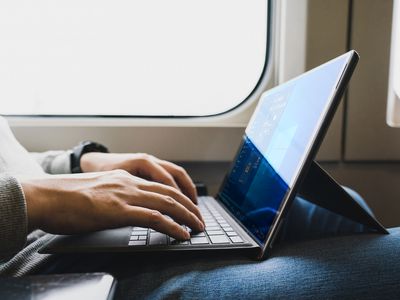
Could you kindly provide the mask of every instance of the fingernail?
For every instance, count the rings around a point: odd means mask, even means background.
[[[182,228],[182,232],[184,237],[184,239],[189,239],[190,238],[190,234],[186,229]]]
[[[190,233],[189,232],[185,230],[185,234],[183,235],[185,235],[185,239],[190,239]]]
[[[203,223],[199,220],[198,223],[201,231],[204,231],[205,228]]]

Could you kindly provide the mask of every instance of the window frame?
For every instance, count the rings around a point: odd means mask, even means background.
[[[275,43],[273,37],[275,28],[274,26],[276,15],[275,4],[273,0],[265,0],[267,5],[266,40],[266,49],[264,65],[260,77],[248,96],[239,103],[227,110],[219,113],[193,116],[194,115],[167,115],[163,116],[157,115],[81,115],[63,115],[19,114],[8,114],[3,116],[7,118],[12,126],[112,126],[188,126],[193,126],[206,127],[210,126],[227,127],[242,127],[247,124],[249,112],[249,108],[253,107],[258,98],[261,94],[271,82],[273,63],[273,51]]]

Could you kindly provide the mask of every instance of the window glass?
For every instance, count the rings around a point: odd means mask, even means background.
[[[1,0],[0,5],[0,114],[23,115],[48,115],[193,116],[217,114],[228,110],[238,105],[250,95],[262,75],[266,61],[267,41],[267,0],[261,0],[76,0]]]

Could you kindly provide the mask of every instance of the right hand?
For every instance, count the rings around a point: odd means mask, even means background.
[[[204,222],[198,208],[189,198],[173,187],[149,181],[133,176],[125,171],[117,170],[104,172],[67,175],[53,175],[38,179],[22,179],[21,183],[26,199],[29,228],[34,229],[38,228],[49,233],[60,234],[74,234],[127,226],[133,226],[148,227],[178,239],[184,240],[190,238],[190,234],[178,224],[184,224],[196,231],[204,231]]]

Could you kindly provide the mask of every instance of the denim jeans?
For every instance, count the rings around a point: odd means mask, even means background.
[[[177,298],[188,299],[267,299],[271,298],[300,299],[316,298],[375,299],[400,299],[400,228],[390,229],[390,235],[370,234],[365,233],[363,226],[327,211],[300,198],[296,198],[281,233],[279,244],[274,248],[270,257],[264,261],[256,261],[239,254],[230,255],[217,253],[194,256],[177,255],[173,256],[165,255],[149,256],[145,258],[132,255],[90,255],[60,256],[44,273],[77,272],[87,272],[104,271],[113,274],[118,280],[116,299],[173,299]],[[354,192],[349,190],[355,199],[366,208],[364,201]]]

